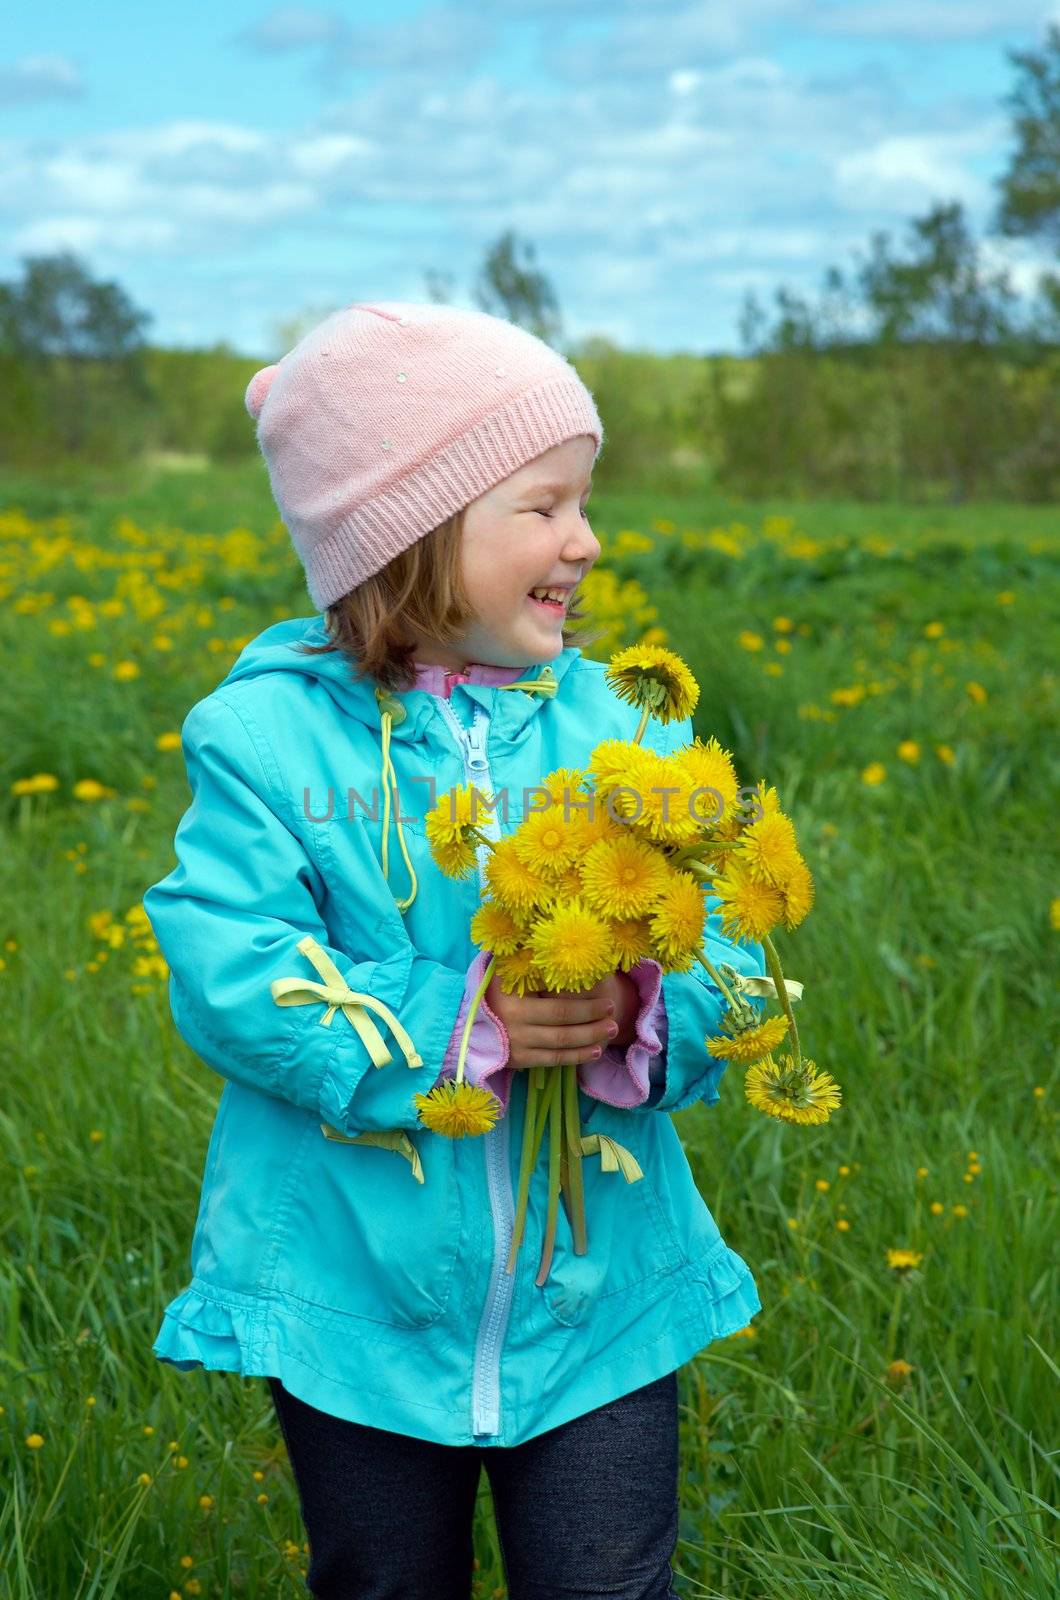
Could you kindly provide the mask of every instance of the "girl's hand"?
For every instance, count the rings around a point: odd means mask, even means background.
[[[632,1040],[639,1001],[637,987],[626,973],[613,973],[590,989],[579,991],[536,991],[522,996],[504,993],[495,975],[484,996],[492,1011],[502,1020],[509,1037],[509,1065],[521,1069],[537,1066],[558,1066],[597,1059],[610,1043],[624,1048]]]

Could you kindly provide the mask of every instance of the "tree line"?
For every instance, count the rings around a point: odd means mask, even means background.
[[[1060,257],[1060,25],[1051,24],[1039,49],[1009,53],[1015,76],[1007,101],[1014,140],[990,231],[978,241],[958,201],[939,201],[908,223],[904,242],[878,231],[851,267],[829,266],[816,299],[778,285],[769,309],[748,293],[740,311],[741,356],[660,355],[622,350],[606,338],[566,341],[556,291],[535,260],[533,246],[508,229],[488,250],[470,295],[478,306],[529,328],[572,360],[594,393],[608,436],[597,474],[600,485],[715,486],[746,496],[839,496],[864,499],[1006,499],[1037,502],[1060,498],[1060,275],[1046,269],[1031,295],[1016,292],[1008,271],[987,266],[989,236],[1034,239]],[[220,461],[247,459],[257,451],[242,392],[256,368],[289,348],[330,306],[277,327],[277,351],[258,359],[242,357],[223,342],[201,351],[155,348],[144,337],[153,315],[134,305],[118,283],[96,281],[73,253],[24,258],[21,282],[0,283],[0,465],[45,469],[60,461],[119,464],[158,450],[198,454]],[[456,292],[451,274],[425,272],[427,298],[444,303]]]

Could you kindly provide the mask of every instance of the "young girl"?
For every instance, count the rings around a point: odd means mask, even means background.
[[[310,1546],[310,1593],[361,1600],[468,1600],[473,1520],[481,1467],[489,1477],[510,1600],[607,1595],[665,1600],[678,1528],[677,1368],[711,1341],[745,1327],[760,1305],[751,1271],[724,1239],[696,1188],[670,1112],[717,1099],[725,1065],[704,1050],[722,1015],[722,995],[701,968],[665,974],[649,959],[582,994],[504,994],[494,980],[473,1023],[467,1076],[494,1089],[506,1109],[486,1135],[452,1140],[423,1128],[414,1098],[453,1073],[465,1018],[488,959],[469,938],[481,881],[444,878],[429,853],[423,816],[449,787],[470,783],[493,799],[487,830],[494,839],[518,824],[544,774],[583,767],[600,739],[632,738],[638,717],[576,643],[577,587],[600,553],[585,507],[603,432],[592,397],[570,364],[529,332],[483,313],[425,303],[354,304],[329,317],[246,390],[278,507],[304,566],[315,613],[270,626],[245,649],[223,682],[189,711],[181,732],[193,800],[175,832],[176,867],[143,900],[169,969],[174,1023],[189,1046],[226,1080],[207,1154],[188,1287],[168,1305],[154,1349],[161,1360],[267,1379],[294,1472]],[[582,1127],[618,1140],[644,1172],[634,1183],[590,1155],[583,1161],[589,1253],[577,1255],[562,1206],[548,1279],[534,1284],[546,1218],[547,1162],[537,1163],[516,1271],[506,1272],[529,1067],[578,1063]],[[756,977],[766,970],[761,946],[724,938],[716,912],[707,918],[704,953]],[[649,725],[645,740],[661,753],[692,739],[690,722]]]

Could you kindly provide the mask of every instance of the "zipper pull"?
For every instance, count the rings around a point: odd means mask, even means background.
[[[468,765],[477,772],[482,772],[488,770],[488,764],[486,756],[486,746],[485,731],[477,718],[471,726],[467,729],[465,734],[468,753]]]

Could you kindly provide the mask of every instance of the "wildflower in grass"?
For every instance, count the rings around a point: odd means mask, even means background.
[[[951,1209],[953,1215],[960,1218],[965,1218],[969,1215],[969,1211],[968,1207],[959,1203],[952,1206]]]
[[[805,1057],[798,1066],[791,1055],[784,1054],[777,1061],[770,1057],[749,1067],[744,1080],[746,1098],[757,1108],[780,1119],[802,1124],[815,1124],[828,1120],[831,1113],[840,1103],[840,1090],[828,1072],[818,1072],[813,1061]]]
[[[1040,1099],[1045,1098],[1046,1090],[1044,1086],[1034,1086],[1033,1091],[1034,1098]]]
[[[15,780],[10,787],[10,792],[15,795],[31,794],[54,792],[59,786],[59,780],[55,775],[41,772],[26,778]]]
[[[748,1065],[768,1057],[783,1040],[788,1030],[788,1019],[783,1016],[771,1016],[740,1032],[709,1037],[705,1041],[707,1050],[714,1058],[731,1060],[738,1065]]]
[[[150,1474],[143,1472],[137,1476],[137,1483],[142,1486],[150,1486],[153,1480]]]
[[[904,1275],[918,1267],[923,1258],[923,1252],[905,1248],[887,1248],[887,1261],[890,1269],[900,1275]]]
[[[122,660],[115,664],[113,676],[117,681],[130,681],[140,676],[140,666],[133,660]]]
[[[118,793],[116,789],[106,786],[94,779],[83,779],[74,784],[72,791],[75,798],[90,801],[112,797]]]
[[[155,739],[155,748],[160,751],[181,750],[181,736],[179,731],[165,731]]]
[[[1015,599],[1015,592],[1007,590],[996,593],[996,603],[1003,606],[1011,605]]]
[[[30,1450],[38,1450],[43,1447],[45,1440],[43,1436],[37,1432],[33,1432],[26,1436],[25,1443]]]
[[[862,782],[869,786],[877,786],[882,783],[886,775],[886,767],[879,761],[870,762],[862,771],[861,776]]]
[[[945,1209],[944,1205],[941,1202],[935,1201],[930,1204],[929,1209],[933,1215],[940,1215],[944,1213]]]
[[[822,1178],[815,1179],[815,1188],[822,1193],[826,1193],[830,1190],[831,1184],[829,1180]]]
[[[849,1221],[846,1219],[841,1217],[837,1219],[835,1226],[837,1230],[843,1232],[849,1231],[850,1225]]]
[[[940,638],[945,631],[945,625],[940,621],[932,621],[926,625],[923,631],[926,638]]]
[[[1049,912],[1050,920],[1050,925],[1053,930],[1060,930],[1060,898],[1053,898],[1050,903],[1050,908]]]
[[[780,633],[787,633],[792,631],[794,625],[791,619],[786,616],[781,615],[774,618],[772,622],[773,629]]]
[[[920,746],[918,742],[912,739],[900,741],[896,748],[899,758],[911,764],[917,762],[920,757]]]
[[[699,700],[699,685],[683,660],[673,652],[659,646],[634,645],[613,655],[608,664],[606,680],[618,697],[642,709],[641,732],[646,721],[645,712],[664,724],[690,716]]]
[[[966,682],[965,687],[968,696],[977,704],[982,704],[988,699],[988,693],[984,686],[977,682],[971,680]]]
[[[916,1370],[914,1366],[902,1359],[898,1358],[890,1362],[886,1369],[886,1377],[889,1382],[895,1385],[901,1385]]]
[[[737,641],[741,648],[749,652],[761,650],[764,646],[764,640],[761,635],[751,630],[741,630],[738,635]]]

